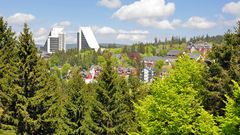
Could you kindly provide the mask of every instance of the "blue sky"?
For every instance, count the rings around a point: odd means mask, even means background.
[[[23,1],[15,0],[6,1],[1,1],[0,8],[0,15],[4,17],[17,33],[21,31],[23,22],[27,22],[31,27],[32,32],[33,30],[35,41],[39,44],[43,44],[51,27],[58,26],[64,27],[67,33],[73,33],[77,31],[80,26],[91,26],[96,36],[97,40],[101,43],[124,43],[129,44],[137,42],[152,42],[155,36],[163,40],[172,36],[180,36],[188,38],[192,36],[207,34],[212,35],[224,34],[225,31],[235,26],[236,22],[240,17],[240,0],[60,0],[40,0],[42,1],[24,0]],[[75,43],[75,34],[67,34],[67,42],[71,43]]]

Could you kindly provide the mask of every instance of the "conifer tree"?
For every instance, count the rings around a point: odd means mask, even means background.
[[[72,120],[68,117],[69,111],[68,113],[69,105],[69,95],[70,95],[67,88],[67,83],[59,78],[58,77],[56,73],[52,73],[52,74],[49,81],[49,87],[46,91],[39,93],[38,97],[36,100],[37,105],[40,107],[45,108],[45,111],[41,113],[40,120],[41,120],[40,127],[38,132],[42,134],[57,134],[62,135],[69,134],[72,132],[72,128],[75,124],[70,121]]]
[[[45,65],[44,61],[41,60],[37,55],[37,49],[33,40],[32,35],[27,24],[24,24],[24,28],[18,38],[19,41],[18,46],[18,55],[19,59],[18,72],[19,75],[17,79],[16,77],[16,82],[18,86],[17,92],[13,95],[16,101],[14,113],[13,115],[17,118],[18,122],[17,127],[17,133],[22,134],[26,133],[31,134],[32,134],[36,133],[37,127],[40,125],[37,125],[38,121],[38,116],[39,114],[42,110],[34,105],[34,100],[36,97],[37,93],[46,89],[48,89],[47,86],[48,70]]]
[[[0,19],[0,130],[15,130],[16,128],[17,123],[15,118],[10,114],[14,113],[15,100],[14,99],[14,94],[16,91],[15,79],[18,75],[17,74],[17,67],[18,62],[17,51],[17,44],[15,34],[1,16]]]
[[[97,82],[94,86],[95,90],[96,93],[94,102],[92,107],[92,111],[89,111],[90,114],[86,114],[86,118],[88,123],[85,125],[87,126],[85,130],[92,134],[104,134],[108,135],[117,134],[126,134],[127,132],[130,128],[132,121],[132,112],[131,112],[129,103],[130,103],[129,93],[129,89],[125,79],[122,78],[118,76],[116,72],[112,66],[111,61],[108,60],[101,74],[97,80]]]
[[[240,23],[239,21],[235,31],[231,32],[230,29],[224,36],[224,45],[215,46],[212,48],[212,52],[210,54],[210,58],[215,61],[212,65],[207,68],[206,67],[205,78],[205,83],[204,85],[208,91],[208,95],[207,95],[205,100],[204,107],[209,111],[215,115],[219,115],[222,116],[224,115],[224,111],[225,103],[223,102],[226,98],[225,99],[225,94],[226,94],[232,98],[233,94],[231,87],[232,83],[231,80],[235,80],[238,83],[240,83],[240,65],[239,67],[240,61]],[[212,106],[216,106],[213,109]]]
[[[71,134],[81,134],[84,132],[81,130],[84,117],[84,116],[90,106],[89,107],[89,102],[93,101],[89,98],[88,97],[92,95],[91,91],[87,91],[92,89],[87,88],[87,87],[81,76],[80,71],[79,69],[73,69],[71,73],[71,76],[68,82],[69,103],[68,106],[68,116],[73,124],[72,126],[72,130],[73,129]]]

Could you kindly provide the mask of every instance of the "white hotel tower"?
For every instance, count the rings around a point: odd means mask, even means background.
[[[65,35],[64,30],[63,32],[64,28],[60,27],[55,27],[53,28],[52,28],[45,43],[44,48],[47,53],[53,53],[59,50],[66,50]]]

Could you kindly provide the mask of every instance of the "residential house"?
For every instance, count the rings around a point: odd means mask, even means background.
[[[122,59],[122,54],[113,54],[112,57],[114,57],[120,60]]]
[[[143,62],[145,66],[145,67],[154,68],[156,62],[160,60],[164,61],[165,64],[170,65],[178,58],[174,56],[163,56],[165,57],[159,56],[152,56],[150,57],[145,57],[143,58]]]
[[[131,52],[133,53],[128,53],[128,57],[131,59],[135,60],[136,61],[141,59],[141,57],[140,53],[136,52]]]
[[[197,61],[201,59],[202,57],[200,53],[188,53],[187,55],[191,58],[189,59],[196,60]]]
[[[194,43],[194,44],[190,42],[187,47],[187,48],[190,52],[191,53],[195,52],[196,51],[203,54],[204,58],[206,54],[210,51],[211,51],[212,47],[212,45],[206,42],[202,43],[203,42]]]
[[[167,54],[167,56],[177,57],[178,56],[184,53],[184,51],[180,50],[170,50]]]
[[[148,83],[153,81],[154,77],[154,70],[151,68],[145,68],[141,71],[140,76],[140,78],[143,82]]]

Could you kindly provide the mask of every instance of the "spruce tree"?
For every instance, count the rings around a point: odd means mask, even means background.
[[[17,69],[18,65],[17,60],[18,62],[17,51],[17,44],[15,34],[1,16],[0,18],[0,130],[15,130],[16,128],[17,122],[15,118],[11,115],[14,113],[14,108],[16,103],[14,99],[14,94],[16,91],[15,79],[18,75],[17,74]]]
[[[108,60],[101,74],[97,80],[97,82],[94,86],[95,90],[95,99],[92,106],[92,110],[84,116],[86,116],[85,121],[87,122],[85,131],[88,131],[88,134],[104,134],[108,135],[117,134],[126,134],[127,132],[130,128],[132,121],[132,114],[129,103],[130,103],[129,93],[129,89],[125,79],[118,76],[115,70],[112,66],[111,61]]]
[[[38,131],[41,127],[42,122],[41,117],[47,110],[49,108],[44,105],[50,101],[46,96],[52,89],[48,83],[50,78],[49,75],[49,70],[45,61],[40,58],[37,54],[37,49],[34,42],[32,35],[27,24],[24,24],[23,32],[21,32],[18,38],[18,58],[19,56],[18,72],[19,76],[16,79],[16,84],[18,85],[18,89],[14,95],[14,100],[16,101],[15,108],[13,116],[17,118],[17,134],[42,134]]]
[[[88,110],[89,106],[89,102],[93,101],[89,98],[87,97],[91,95],[91,91],[87,91],[90,90],[85,84],[81,76],[80,71],[79,69],[73,69],[71,73],[71,76],[68,82],[69,103],[68,106],[68,116],[73,124],[71,128],[73,129],[71,133],[72,134],[82,134],[83,132],[81,129],[85,113]]]
[[[70,134],[72,131],[73,124],[68,116],[69,112],[68,113],[69,105],[69,94],[66,81],[59,78],[58,77],[56,73],[52,73],[49,82],[48,80],[49,89],[43,92],[39,93],[37,100],[35,101],[39,107],[46,109],[41,113],[40,120],[41,120],[40,127],[38,131],[39,133],[44,134],[57,134],[61,135]]]
[[[213,64],[209,66],[206,70],[204,75],[205,81],[205,85],[204,85],[208,91],[208,93],[205,99],[204,107],[209,111],[215,115],[219,115],[223,116],[225,111],[224,112],[225,103],[223,102],[226,98],[225,99],[225,94],[226,94],[232,98],[233,94],[231,87],[232,83],[231,80],[235,80],[238,83],[240,83],[240,65],[239,67],[240,61],[240,23],[239,21],[235,31],[231,32],[230,29],[224,36],[224,45],[215,46],[212,48],[212,52],[210,53],[210,57],[213,61]],[[212,106],[216,106],[213,109]]]

